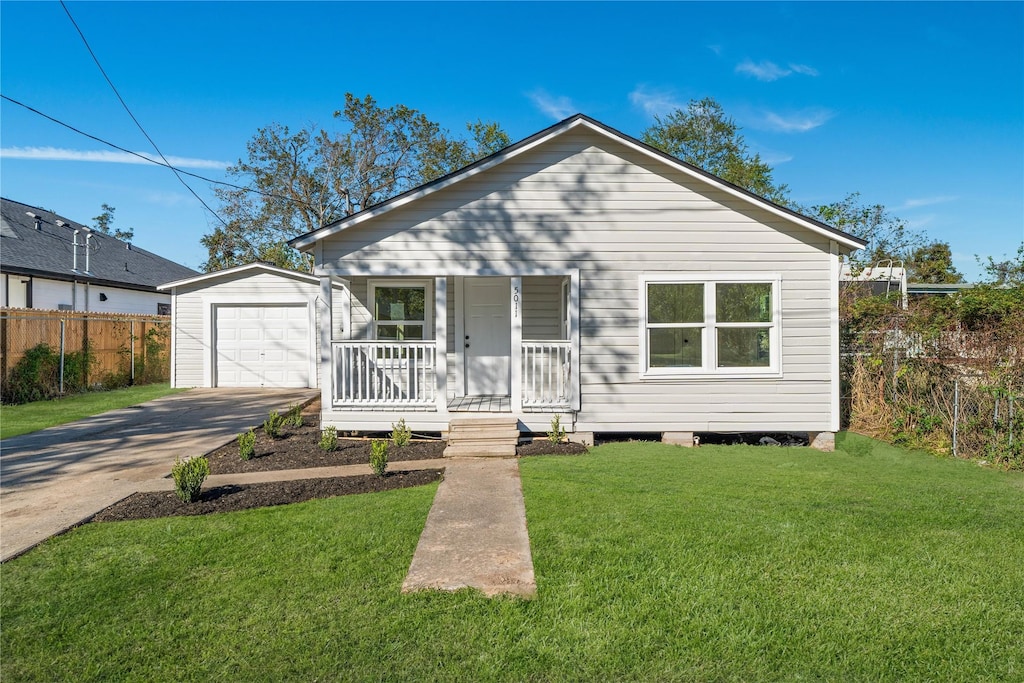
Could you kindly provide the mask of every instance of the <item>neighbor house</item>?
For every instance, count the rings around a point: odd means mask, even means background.
[[[244,312],[259,326],[287,325],[282,307],[315,326],[316,341],[295,342],[317,357],[306,384],[322,389],[322,423],[348,431],[386,431],[402,417],[413,430],[456,434],[464,424],[501,426],[503,431],[545,433],[554,417],[575,437],[588,441],[594,432],[660,432],[685,443],[694,432],[822,432],[821,446],[839,426],[838,291],[840,256],[863,247],[863,241],[745,191],[587,117],[578,114],[459,171],[292,240],[291,245],[314,256],[316,283],[258,265],[167,287],[176,291],[176,339],[190,339],[187,360],[178,346],[176,383],[181,387],[235,382],[236,372],[220,375],[219,328],[225,325],[231,359],[237,357],[235,321]],[[261,348],[280,348],[283,342],[267,339]]]
[[[196,274],[193,270],[50,211],[7,199],[0,199],[0,306],[37,309],[165,315],[170,313],[170,295],[156,290],[158,284]]]

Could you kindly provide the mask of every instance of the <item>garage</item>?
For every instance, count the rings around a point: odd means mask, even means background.
[[[265,387],[298,388],[310,386],[310,333],[308,308],[304,305],[245,306],[223,305],[215,307],[215,351],[214,385],[218,387]]]
[[[316,333],[318,314],[322,289],[319,277],[262,263],[253,263],[161,285],[158,289],[171,292],[171,382],[173,387],[312,388],[319,386],[320,336]],[[341,281],[331,281],[331,296],[335,309],[340,311],[349,292]],[[341,338],[340,321],[334,321],[331,327],[334,338]]]

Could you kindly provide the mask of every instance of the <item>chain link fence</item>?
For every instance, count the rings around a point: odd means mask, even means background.
[[[30,309],[0,309],[0,394],[4,403],[24,403],[90,390],[118,388],[133,385],[168,381],[170,374],[170,316],[155,316],[34,310]]]
[[[957,457],[982,460],[1012,468],[1024,468],[1024,393],[1013,388],[1012,376],[1005,372],[994,372],[988,358],[991,350],[968,334],[949,334],[923,342],[920,336],[890,330],[847,337],[841,351],[844,423],[850,430],[899,445]],[[1004,365],[1012,360],[1003,356]]]

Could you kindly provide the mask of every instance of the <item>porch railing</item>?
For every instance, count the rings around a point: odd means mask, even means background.
[[[522,402],[524,408],[569,408],[571,404],[571,366],[570,359],[571,341],[524,341],[522,343]]]
[[[436,345],[434,341],[394,342],[379,341],[356,341],[332,342],[332,354],[335,377],[334,388],[334,405],[339,406],[382,407],[386,406],[417,407],[434,407],[436,399]]]

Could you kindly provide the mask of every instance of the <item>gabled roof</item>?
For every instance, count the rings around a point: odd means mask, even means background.
[[[258,273],[266,273],[286,277],[319,285],[320,278],[310,274],[283,268],[264,262],[251,263],[211,272],[163,284],[156,288],[160,290],[168,290],[177,287],[186,286],[217,278],[243,274],[248,275]],[[334,282],[337,287],[341,283]]]
[[[196,274],[196,271],[50,211],[0,197],[0,271],[60,280],[98,283],[138,290],[153,291],[163,282]],[[77,272],[74,268],[75,234],[78,229]],[[90,233],[88,267],[86,272],[86,235]]]
[[[826,236],[851,250],[865,248],[867,242],[817,220],[772,202],[666,153],[582,114],[577,114],[457,171],[405,192],[378,204],[290,240],[288,244],[296,249],[307,250],[318,241],[468,178],[483,172],[559,136],[577,128],[585,128],[629,147],[676,170],[701,179],[730,194],[819,234]]]

